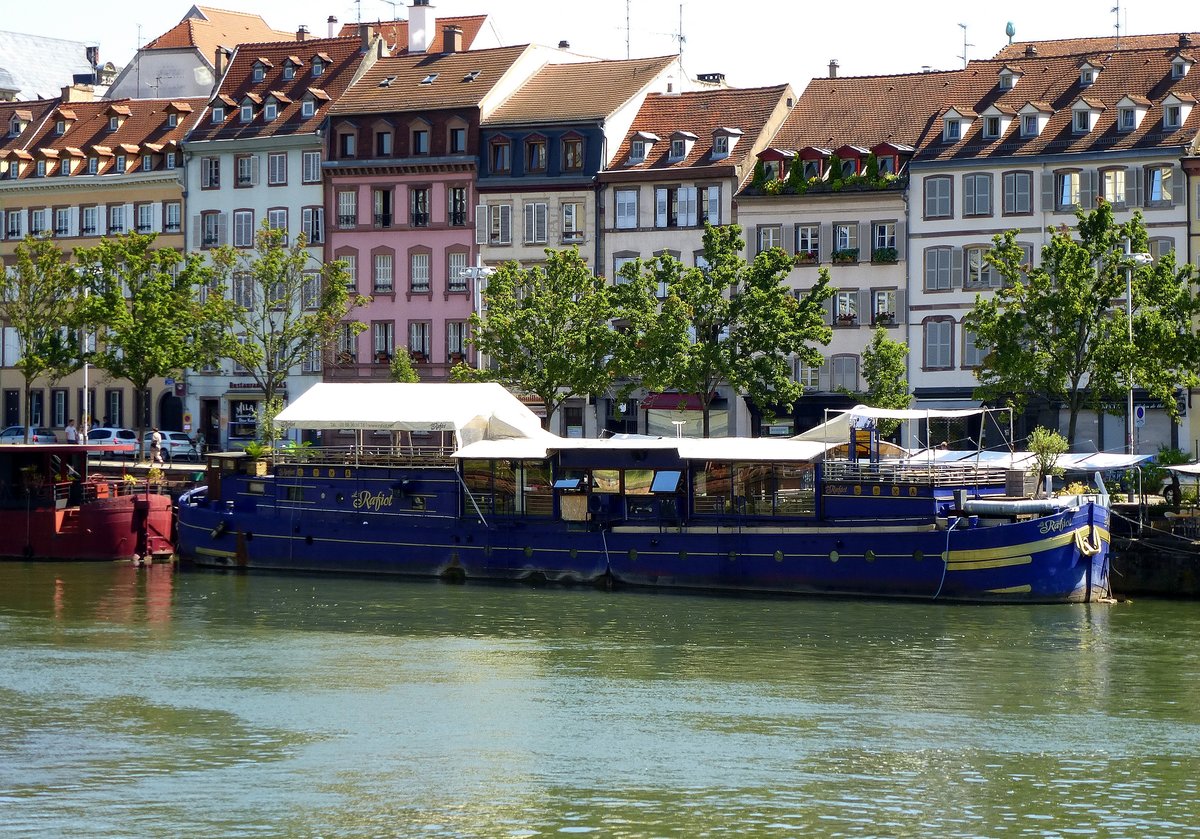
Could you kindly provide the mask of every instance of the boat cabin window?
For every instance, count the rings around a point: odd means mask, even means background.
[[[654,477],[654,469],[630,469],[624,471],[624,486],[626,495],[648,495],[652,492],[651,487]]]
[[[812,516],[815,512],[815,469],[812,463],[710,463],[693,472],[693,511],[697,516],[731,513],[752,516]]]
[[[617,469],[597,469],[592,471],[592,489],[594,493],[609,494],[618,494],[621,490],[621,470]]]
[[[486,515],[549,517],[553,510],[550,467],[548,461],[465,460],[462,467],[463,481],[480,510]],[[473,512],[473,504],[464,498],[464,513]]]
[[[673,493],[677,491],[682,473],[680,471],[668,470],[663,470],[656,473],[650,489],[651,493]]]

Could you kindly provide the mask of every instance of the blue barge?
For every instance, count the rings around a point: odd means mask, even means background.
[[[239,453],[210,455],[207,484],[180,497],[178,545],[183,558],[197,564],[230,568],[406,575],[461,580],[545,581],[733,591],[850,595],[999,602],[1085,602],[1109,599],[1109,509],[1103,484],[1087,494],[1038,499],[1007,495],[1005,470],[974,464],[941,464],[888,453],[870,429],[855,428],[845,415],[837,440],[644,438],[564,439],[541,430],[538,418],[498,384],[324,384],[316,386],[280,414],[281,423],[321,431],[325,444],[343,437],[347,442],[278,454],[270,466]]]

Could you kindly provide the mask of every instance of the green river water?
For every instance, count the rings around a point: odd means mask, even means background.
[[[1120,605],[996,607],[840,600],[744,598],[181,571],[165,566],[0,563],[0,834],[19,836],[442,837],[969,836],[1200,836],[1200,603],[1147,600]]]

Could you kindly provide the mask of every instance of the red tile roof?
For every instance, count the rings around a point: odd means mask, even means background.
[[[216,48],[220,46],[232,49],[237,45],[248,42],[260,42],[294,38],[294,33],[283,32],[272,29],[259,15],[200,6],[194,7],[204,17],[186,17],[174,27],[146,44],[143,48],[149,50],[195,48],[210,65],[214,60]]]
[[[1018,42],[1004,46],[993,58],[1000,61],[1025,60],[1030,45],[1037,50],[1033,57],[1046,58],[1070,56],[1103,58],[1108,54],[1118,52],[1115,36],[1094,37],[1024,42]],[[1180,33],[1143,35],[1123,35],[1120,39],[1120,51],[1150,49],[1170,49],[1179,47]],[[1181,33],[1189,38],[1192,45],[1200,46],[1200,33]]]
[[[344,38],[264,43],[250,43],[239,46],[215,98],[227,105],[226,119],[219,125],[212,124],[211,109],[205,109],[203,116],[187,140],[192,141],[313,133],[329,113],[328,101],[344,92],[364,59],[357,40]],[[263,121],[261,107],[256,105],[254,120],[242,124],[237,108],[245,99],[260,102],[273,94],[278,102],[278,116],[269,123]],[[312,76],[312,58],[324,54],[329,62],[320,76]],[[253,81],[253,67],[264,58],[271,63],[260,82]],[[316,106],[313,117],[302,118],[302,102],[310,92]],[[286,81],[284,74],[289,58],[297,58],[304,63],[294,69],[294,78]]]
[[[547,65],[525,84],[485,121],[490,125],[532,122],[559,122],[602,119],[628,102],[677,61],[677,55],[664,57]]]
[[[738,165],[743,162],[783,99],[791,96],[791,86],[785,84],[764,88],[702,90],[671,94],[654,93],[647,96],[627,135],[622,138],[610,169],[601,176],[604,180],[618,180],[627,173],[658,171],[667,172],[714,165]],[[720,128],[741,129],[743,135],[727,158],[713,160],[712,155],[713,133]],[[630,141],[637,132],[647,132],[659,136],[643,163],[629,164]],[[697,138],[685,160],[669,160],[670,135],[680,131],[693,133]]]
[[[476,15],[439,18],[435,21],[435,30],[427,53],[441,53],[445,48],[443,35],[445,26],[458,26],[463,31],[462,48],[468,51],[487,19],[487,15]],[[381,33],[391,53],[406,53],[408,49],[408,20],[403,20],[366,23],[373,33]],[[358,37],[358,23],[348,23],[343,25],[338,34],[342,37]]]

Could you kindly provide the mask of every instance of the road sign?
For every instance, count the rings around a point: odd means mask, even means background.
[[[1134,408],[1135,427],[1142,428],[1145,426],[1146,416],[1146,407],[1139,405]]]

